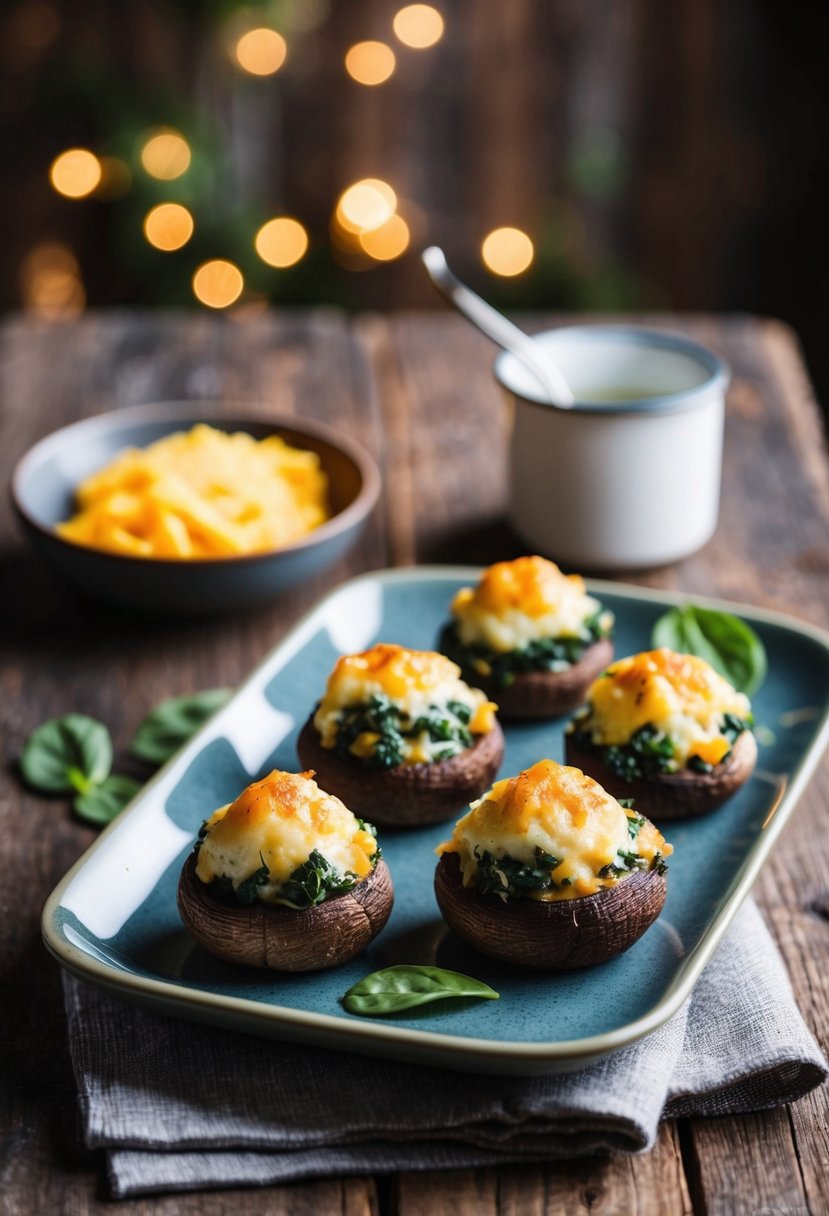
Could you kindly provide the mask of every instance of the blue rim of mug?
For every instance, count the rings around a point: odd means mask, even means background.
[[[611,339],[638,346],[672,351],[683,354],[701,364],[708,372],[707,378],[699,384],[679,391],[617,402],[602,402],[578,399],[563,412],[577,412],[582,415],[668,413],[691,409],[701,404],[700,398],[717,388],[725,393],[731,379],[731,369],[725,361],[699,342],[681,335],[666,331],[622,325],[586,325],[561,326],[534,334],[533,338],[543,338],[549,335],[559,335],[588,345],[597,340]],[[500,386],[521,401],[549,410],[550,402],[511,387],[503,373],[503,366],[506,360],[519,358],[506,351],[500,351],[493,362],[493,373]]]

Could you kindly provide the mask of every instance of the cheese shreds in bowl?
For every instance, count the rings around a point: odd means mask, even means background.
[[[260,553],[281,548],[303,538],[328,519],[327,479],[316,453],[294,448],[276,435],[258,441],[244,432],[227,433],[200,423],[187,432],[174,433],[143,449],[127,448],[105,467],[84,480],[76,490],[78,513],[56,528],[61,537],[79,544],[135,557],[197,559]]]

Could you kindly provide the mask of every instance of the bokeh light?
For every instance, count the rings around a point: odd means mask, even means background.
[[[163,251],[174,251],[184,246],[190,239],[194,230],[194,220],[189,210],[181,204],[169,202],[159,204],[151,209],[145,217],[143,227],[144,234],[148,242],[156,248]]]
[[[283,65],[287,56],[287,44],[283,36],[275,30],[267,27],[259,27],[248,31],[240,37],[236,43],[234,51],[237,63],[245,71],[256,76],[267,76],[276,73]]]
[[[91,194],[99,184],[102,173],[100,160],[90,150],[83,148],[71,148],[58,155],[50,166],[49,175],[52,186],[60,194],[69,198],[82,198]]]
[[[241,271],[232,263],[223,259],[213,259],[202,264],[194,274],[192,282],[194,294],[199,301],[210,308],[219,309],[227,308],[239,298],[244,287],[244,281]]]
[[[345,57],[345,66],[348,73],[356,82],[366,86],[376,86],[388,80],[394,72],[396,63],[394,52],[387,44],[377,41],[363,41],[350,47]]]
[[[274,218],[263,225],[255,236],[255,248],[260,258],[269,265],[278,268],[285,268],[296,264],[304,255],[308,247],[308,235],[302,223],[290,217],[285,216]]]
[[[394,213],[397,205],[396,194],[390,185],[381,179],[368,178],[360,180],[347,188],[340,197],[335,214],[336,221],[345,229],[353,233],[360,233],[379,227],[387,222]]]
[[[402,255],[410,244],[410,232],[408,226],[401,216],[394,214],[380,227],[359,233],[359,243],[364,252],[377,261],[391,261]]]
[[[72,320],[83,311],[86,301],[86,295],[77,260],[70,248],[58,242],[44,242],[31,249],[22,263],[20,277],[23,302],[27,310],[47,320],[54,321]]]
[[[521,230],[513,227],[501,227],[490,232],[483,241],[481,250],[484,263],[492,273],[505,277],[515,276],[526,270],[532,263],[534,256],[534,246],[528,235]]]
[[[160,180],[173,180],[185,173],[189,167],[191,160],[191,151],[187,142],[181,134],[171,129],[165,129],[154,134],[147,138],[141,150],[141,161],[147,173]]]
[[[440,40],[444,31],[444,21],[439,11],[430,5],[417,3],[406,6],[398,11],[393,20],[394,33],[401,43],[413,49],[425,49],[431,47]]]

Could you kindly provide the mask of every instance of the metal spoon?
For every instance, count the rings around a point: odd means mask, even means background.
[[[421,253],[422,261],[434,285],[447,300],[482,332],[499,346],[515,355],[527,368],[538,382],[549,403],[557,408],[568,409],[574,405],[575,397],[562,373],[538,344],[529,336],[462,283],[449,269],[444,253],[439,247],[430,246]]]

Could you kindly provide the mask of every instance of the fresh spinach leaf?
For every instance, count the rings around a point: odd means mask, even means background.
[[[672,609],[657,620],[653,628],[652,641],[655,646],[664,646],[681,653],[689,653],[704,659],[737,689],[750,697],[760,688],[767,674],[767,657],[762,641],[746,622],[729,613],[688,604]]]
[[[400,965],[386,968],[368,975],[351,987],[342,998],[343,1007],[350,1013],[372,1016],[383,1016],[428,1003],[451,998],[474,997],[485,999],[499,999],[499,994],[489,986],[475,979],[453,971],[431,966]]]
[[[113,773],[99,784],[91,787],[88,791],[81,794],[74,800],[73,807],[79,817],[90,823],[101,825],[109,823],[118,815],[141,788],[141,783],[131,778]]]
[[[552,873],[563,861],[536,846],[533,866],[508,855],[496,856],[486,850],[476,849],[477,870],[475,876],[475,887],[482,894],[495,894],[505,901],[511,896],[516,897],[525,896],[533,892],[555,889],[559,885],[553,880]]]
[[[161,765],[180,749],[202,724],[229,699],[232,690],[221,688],[170,698],[162,702],[149,713],[140,724],[131,743],[132,754],[153,765]]]
[[[496,651],[481,643],[466,645],[460,641],[455,621],[444,627],[438,642],[439,649],[456,663],[473,679],[475,675],[487,677],[499,686],[505,687],[513,683],[517,674],[535,671],[562,671],[578,662],[587,648],[603,637],[612,636],[613,625],[603,608],[599,607],[594,614],[583,620],[579,636],[534,639],[519,649],[506,652]]]
[[[50,793],[86,793],[105,780],[111,769],[113,754],[111,737],[106,727],[95,719],[81,714],[71,713],[44,723],[35,730],[26,742],[20,761],[21,771],[26,782],[35,789]]]

